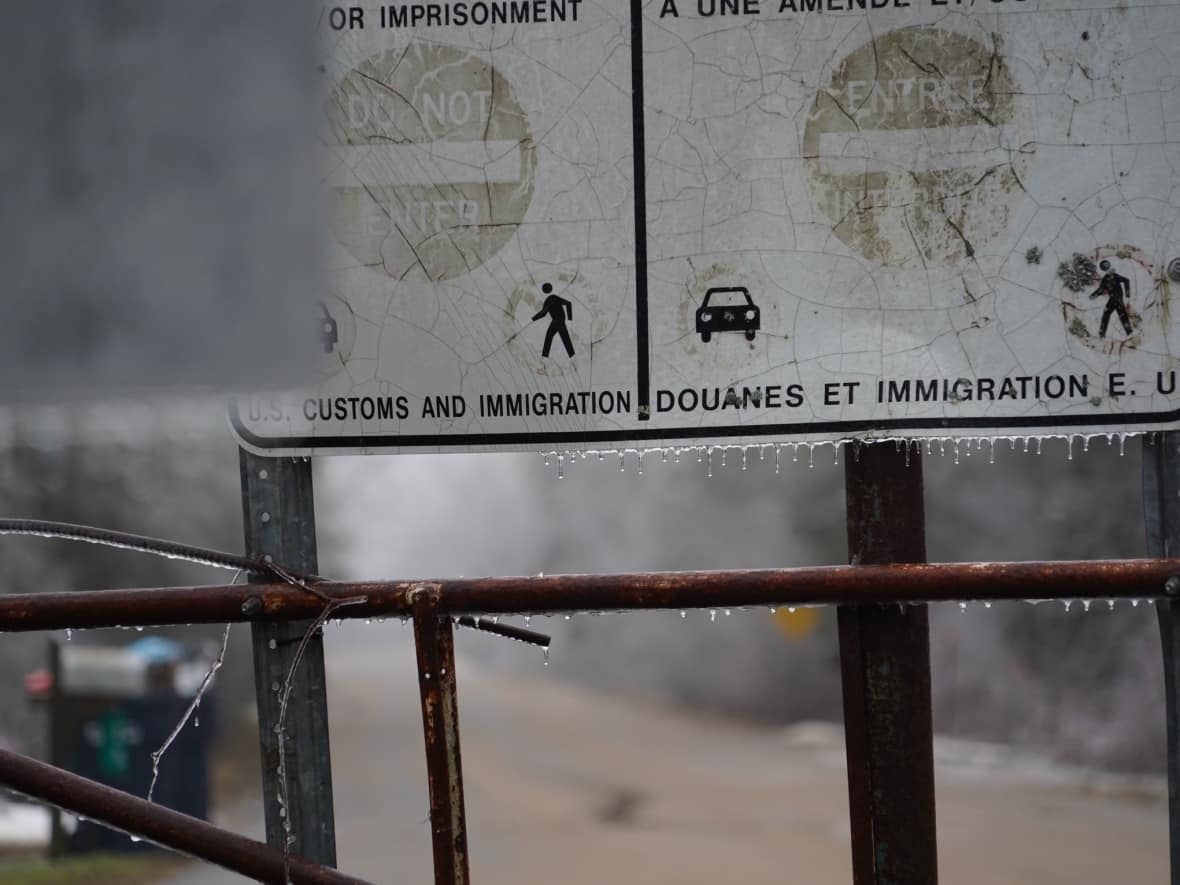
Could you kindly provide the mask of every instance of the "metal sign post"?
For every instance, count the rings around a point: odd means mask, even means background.
[[[1143,445],[1143,498],[1148,554],[1155,557],[1171,557],[1180,553],[1180,431],[1155,434],[1154,443]],[[1165,710],[1167,730],[1171,879],[1172,885],[1180,885],[1180,709],[1177,704],[1177,691],[1180,684],[1180,583],[1173,578],[1164,585],[1171,598],[1155,602],[1161,638],[1165,680]]]
[[[252,624],[253,648],[267,842],[274,847],[288,846],[291,852],[331,867],[336,865],[333,798],[322,634],[312,638],[296,673],[289,674],[298,647],[311,621],[265,622]],[[312,471],[310,459],[264,458],[242,450],[240,459],[246,555],[267,558],[302,574],[314,574],[317,568]],[[286,679],[293,679],[281,744],[285,759],[286,789],[281,786],[279,761],[280,739],[278,732]],[[256,581],[274,580],[259,576]]]
[[[882,885],[903,882],[909,885],[934,885],[937,881],[937,865],[928,615],[926,605],[840,605],[838,612],[843,691],[854,885]],[[853,565],[925,562],[926,554],[921,454],[886,445],[849,447],[845,461],[849,556]]]

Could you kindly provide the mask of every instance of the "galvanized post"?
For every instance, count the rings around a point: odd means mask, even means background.
[[[452,623],[450,617],[439,613],[439,591],[437,587],[424,586],[414,590],[411,597],[420,686],[428,780],[435,880],[436,885],[466,885],[469,881],[468,856],[459,734],[457,695]]]
[[[296,651],[311,621],[257,622],[252,625],[253,649],[267,843],[278,848],[289,842],[290,851],[326,866],[336,866],[336,856],[328,720],[322,637],[318,635],[310,641],[292,682],[282,743],[285,758],[286,808],[281,802],[278,726],[284,689]],[[309,459],[264,458],[242,450],[240,458],[246,554],[253,557],[268,557],[288,569],[303,574],[317,573],[312,467]],[[273,577],[257,576],[253,581],[273,581]],[[307,592],[291,587],[291,593]]]
[[[925,605],[840,605],[838,612],[844,707],[854,885],[935,885],[937,869],[928,614]],[[926,555],[921,453],[886,444],[848,447],[845,463],[849,556],[854,565],[925,562]]]
[[[1180,432],[1158,433],[1144,441],[1142,467],[1144,509],[1148,554],[1155,557],[1171,557],[1180,555]],[[1164,585],[1170,599],[1155,602],[1161,638],[1165,681],[1165,710],[1167,737],[1171,884],[1180,885],[1180,707],[1177,702],[1177,692],[1180,685],[1180,580],[1169,579]]]

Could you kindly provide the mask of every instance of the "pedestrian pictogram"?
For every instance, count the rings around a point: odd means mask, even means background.
[[[542,353],[543,358],[549,358],[554,336],[560,336],[567,355],[572,358],[575,352],[566,324],[573,319],[571,302],[553,293],[553,285],[545,282],[542,286],[542,292],[546,297],[541,308],[531,319],[535,322],[548,315],[550,319],[549,325],[545,335]]]
[[[1099,327],[1099,337],[1104,339],[1112,312],[1117,314],[1126,334],[1131,335],[1133,330],[1128,314],[1125,299],[1130,300],[1130,280],[1114,271],[1110,261],[1103,259],[1098,266],[1103,275],[1097,289],[1088,297],[1095,299],[1103,295],[1108,297]]]
[[[324,303],[320,302],[322,314],[320,329],[321,343],[325,354],[332,354],[339,341],[339,330],[337,321],[332,317]]]

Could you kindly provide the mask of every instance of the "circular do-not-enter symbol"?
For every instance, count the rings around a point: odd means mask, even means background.
[[[402,49],[390,49],[363,61],[347,73],[332,91],[327,106],[330,146],[336,165],[330,175],[330,223],[335,238],[358,262],[392,278],[440,281],[456,278],[484,264],[509,242],[526,215],[534,190],[536,151],[526,115],[505,78],[489,63],[466,51],[417,41]]]
[[[941,28],[922,26],[891,31],[858,48],[835,66],[827,86],[818,93],[806,123],[803,146],[809,185],[817,213],[828,218],[835,236],[866,259],[897,268],[946,265],[973,258],[977,250],[1006,230],[1015,207],[1024,199],[1023,182],[1032,163],[1033,118],[1031,101],[1023,95],[1004,60],[999,36],[990,44]]]

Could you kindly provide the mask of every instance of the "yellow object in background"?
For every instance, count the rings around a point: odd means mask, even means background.
[[[822,609],[818,607],[800,607],[795,609],[780,608],[772,616],[773,624],[789,639],[798,641],[808,638],[816,632],[821,620]]]

